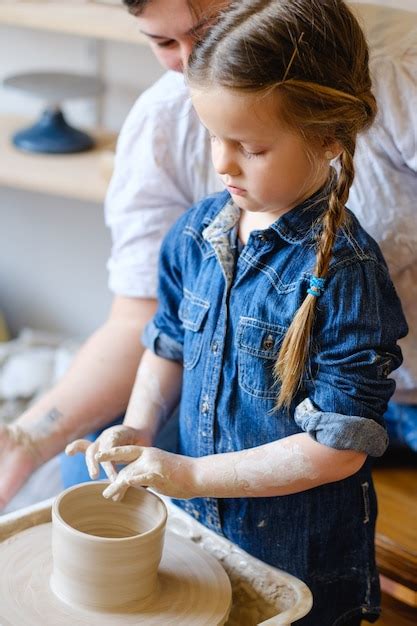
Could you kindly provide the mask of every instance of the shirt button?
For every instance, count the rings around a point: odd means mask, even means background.
[[[268,351],[272,349],[274,345],[274,339],[272,335],[268,335],[268,337],[264,339],[263,344],[263,349]]]
[[[216,341],[215,340],[212,344],[211,348],[213,353],[216,354],[218,350],[218,342]]]
[[[266,235],[262,234],[258,235],[258,240],[264,243],[268,241],[268,237]]]
[[[201,411],[203,414],[207,414],[209,410],[209,405],[207,401],[204,401],[201,406]]]

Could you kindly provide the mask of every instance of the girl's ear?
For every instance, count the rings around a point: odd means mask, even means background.
[[[343,147],[340,142],[332,138],[326,138],[321,141],[321,147],[324,158],[329,161],[339,157],[343,150]]]

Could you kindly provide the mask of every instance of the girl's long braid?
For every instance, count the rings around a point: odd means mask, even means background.
[[[317,245],[317,258],[314,272],[316,276],[324,278],[327,273],[331,259],[334,242],[339,229],[346,221],[346,215],[345,206],[349,195],[349,191],[354,179],[354,173],[353,154],[345,148],[340,157],[340,171],[335,184],[332,189],[329,196],[328,209],[323,216],[321,233]]]
[[[296,314],[285,336],[275,367],[274,373],[281,386],[277,401],[277,408],[290,405],[292,399],[300,386],[303,373],[306,367],[315,315],[315,307],[317,298],[308,293]],[[329,194],[328,208],[322,219],[322,226],[317,245],[317,254],[314,274],[321,279],[326,277],[332,256],[333,246],[339,230],[346,222],[347,218],[345,207],[354,175],[353,153],[354,149],[354,144],[350,151],[345,147],[340,158],[340,172]]]

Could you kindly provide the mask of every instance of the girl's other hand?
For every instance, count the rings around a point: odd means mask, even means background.
[[[176,498],[188,499],[196,496],[195,487],[195,459],[188,457],[171,453],[152,447],[143,447],[135,445],[119,446],[105,452],[99,452],[96,457],[100,462],[129,463],[126,467],[121,470],[112,484],[107,487],[103,493],[104,497],[118,501],[122,499],[129,486],[140,486],[149,487],[164,495]]]
[[[145,446],[149,446],[152,442],[150,433],[146,431],[133,428],[122,424],[108,428],[93,442],[83,439],[76,440],[67,445],[65,451],[67,455],[72,456],[79,452],[84,453],[87,467],[91,479],[97,479],[99,475],[99,465],[101,464],[108,478],[112,481],[116,480],[118,474],[114,463],[110,461],[100,462],[97,457],[100,453],[108,451],[118,446],[124,446],[132,444],[139,444]]]

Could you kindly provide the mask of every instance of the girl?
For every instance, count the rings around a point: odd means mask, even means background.
[[[374,557],[375,496],[368,457],[380,456],[388,445],[382,417],[395,386],[388,376],[402,361],[396,341],[406,333],[406,324],[379,248],[345,207],[353,177],[353,158],[356,134],[372,124],[376,108],[369,79],[367,46],[358,24],[343,2],[336,0],[239,0],[229,8],[191,58],[188,73],[194,107],[211,136],[213,161],[228,190],[203,200],[176,223],[163,244],[160,265],[159,309],[142,338],[148,349],[140,365],[124,425],[107,430],[86,452],[92,478],[97,475],[98,462],[104,462],[113,481],[103,495],[120,499],[129,485],[147,485],[164,494],[182,499],[179,505],[210,528],[226,536],[253,555],[306,581],[314,595],[314,610],[299,623],[305,626],[359,625],[362,617],[375,622],[379,613],[379,589]],[[181,397],[179,456],[150,447],[160,424]],[[130,463],[116,476],[113,461]],[[86,442],[74,442],[69,452],[88,448]],[[119,440],[133,445],[118,447]]]

